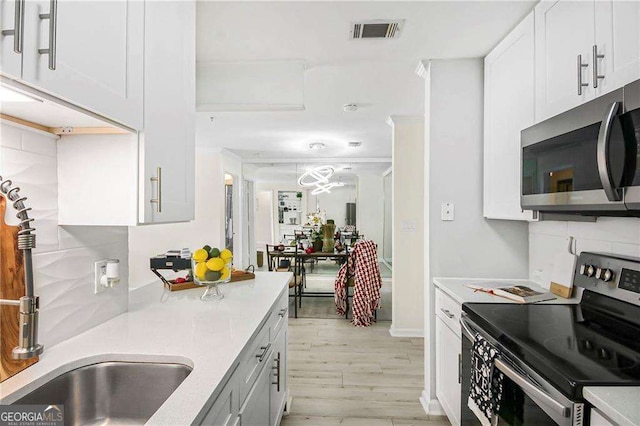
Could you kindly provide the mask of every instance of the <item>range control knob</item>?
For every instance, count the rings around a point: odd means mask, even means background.
[[[585,267],[584,273],[583,274],[588,277],[592,277],[596,274],[595,273],[596,268],[592,265],[584,265]]]
[[[601,275],[601,280],[605,282],[609,282],[613,280],[614,275],[613,271],[609,269],[603,269]]]
[[[586,276],[587,274],[587,270],[590,265],[586,264],[582,264],[580,267],[580,271],[579,269],[580,274]]]
[[[603,269],[597,266],[595,274],[595,278],[599,280],[599,278],[600,280],[602,275]]]

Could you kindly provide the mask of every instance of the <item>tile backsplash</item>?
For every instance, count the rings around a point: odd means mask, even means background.
[[[569,235],[576,239],[576,252],[592,251],[640,257],[640,218],[600,218],[595,222],[563,222],[557,221],[533,222],[529,224],[529,278],[545,287],[549,286],[550,276],[557,253],[566,249],[566,239]]]
[[[128,303],[128,231],[126,227],[102,227],[58,226],[57,137],[3,123],[0,127],[0,176],[10,179],[21,188],[20,194],[27,197],[26,205],[33,208],[29,215],[36,219],[33,224],[36,229],[37,246],[34,252],[34,276],[36,293],[40,298],[40,312],[39,335],[41,343],[49,347],[78,334],[126,311]],[[93,295],[94,262],[106,258],[120,258],[121,284],[111,290]],[[6,222],[17,225],[13,208],[8,208]]]

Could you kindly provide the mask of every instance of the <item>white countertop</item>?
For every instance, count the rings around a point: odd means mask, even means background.
[[[177,389],[151,418],[147,424],[160,425],[192,424],[213,393],[219,392],[218,386],[222,384],[246,344],[255,334],[278,298],[287,287],[291,273],[257,272],[255,280],[224,284],[220,287],[225,295],[223,300],[203,302],[199,298],[205,289],[194,289],[170,293],[164,291],[161,283],[148,285],[131,293],[128,312],[68,340],[45,350],[38,363],[0,384],[0,404],[11,403],[58,375],[83,366],[104,361],[178,362],[191,366],[193,370]]]
[[[517,279],[469,278],[441,278],[437,277],[433,279],[434,285],[459,303],[518,303],[505,298],[492,295],[485,292],[475,291],[465,285],[471,284],[479,284],[489,282],[499,282],[505,285],[512,284],[525,285],[537,291],[544,292],[550,291],[541,287],[537,284],[529,280]],[[580,287],[574,290],[574,296],[570,299],[565,299],[558,296],[553,300],[538,302],[544,304],[575,304],[580,302]]]
[[[607,417],[616,424],[622,426],[635,426],[640,425],[640,387],[584,387],[583,394],[586,399]]]

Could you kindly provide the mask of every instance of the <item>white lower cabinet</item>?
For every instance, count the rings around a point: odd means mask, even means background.
[[[240,411],[240,426],[258,426],[270,424],[270,396],[271,374],[271,369],[269,364],[265,362],[262,366],[261,371],[255,384],[251,390]],[[268,353],[269,357],[272,354]]]
[[[461,419],[461,341],[458,310],[461,306],[439,290],[436,290],[436,313],[435,318],[436,340],[436,395],[448,418],[453,425],[460,425]]]
[[[280,329],[273,343],[272,364],[273,376],[270,392],[270,426],[277,426],[280,422],[285,408],[287,397],[287,391],[288,387],[286,370],[287,362],[287,315],[285,311],[283,328]]]
[[[286,346],[287,342],[287,316],[288,292],[285,291],[274,305],[267,319],[253,339],[248,342],[234,367],[234,371],[202,419],[199,424],[209,426],[279,426],[285,407],[288,393],[286,376],[287,368]]]
[[[237,386],[234,386],[234,381],[235,375],[233,375],[227,383],[211,408],[204,418],[201,423],[202,425],[229,426],[238,424],[238,415],[239,411],[237,401],[238,403],[238,391]]]

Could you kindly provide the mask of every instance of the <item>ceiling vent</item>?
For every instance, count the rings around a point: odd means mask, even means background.
[[[405,20],[371,20],[369,21],[361,21],[352,24],[351,31],[351,39],[393,39],[399,37]]]

